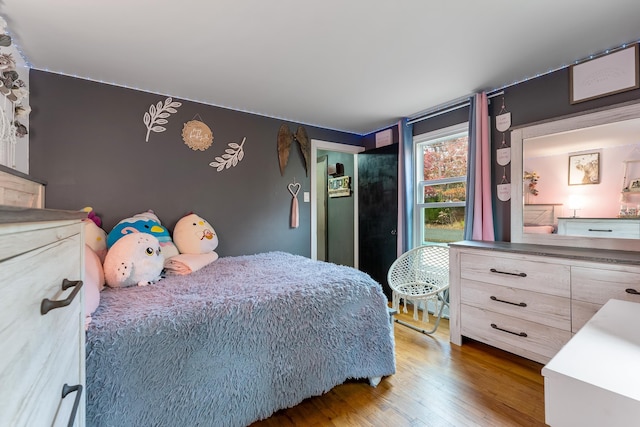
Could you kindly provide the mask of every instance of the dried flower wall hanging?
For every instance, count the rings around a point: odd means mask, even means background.
[[[145,142],[149,142],[150,131],[157,132],[157,133],[166,131],[166,129],[163,125],[167,124],[168,122],[167,118],[173,113],[177,112],[176,108],[180,107],[182,103],[175,101],[174,102],[170,96],[164,101],[164,105],[161,100],[155,105],[151,105],[148,112],[144,112],[143,121],[147,128]]]
[[[536,186],[540,177],[539,176],[535,171],[531,172],[527,171],[525,171],[523,177],[524,181],[528,181],[528,193],[533,194],[531,195],[536,196],[539,194],[539,190],[536,189]]]
[[[225,153],[220,156],[216,157],[214,161],[209,164],[211,167],[215,167],[218,172],[224,169],[228,169],[233,166],[234,167],[243,159],[244,155],[243,146],[246,141],[246,137],[243,137],[242,143],[238,144],[234,142],[229,143]]]

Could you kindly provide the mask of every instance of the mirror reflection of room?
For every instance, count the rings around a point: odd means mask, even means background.
[[[600,233],[603,237],[627,237],[623,235],[614,236],[610,225],[613,219],[625,219],[618,224],[640,221],[640,118],[617,122],[523,140],[523,191],[524,205],[523,220],[525,233],[575,234],[567,231],[571,225],[589,220],[590,235]],[[601,220],[598,224],[593,220]]]

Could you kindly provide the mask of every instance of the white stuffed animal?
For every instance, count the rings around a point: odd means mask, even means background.
[[[107,233],[101,228],[97,226],[95,222],[89,219],[84,219],[83,221],[85,225],[85,242],[98,256],[103,264],[107,253]]]
[[[185,216],[179,220],[174,228],[173,238],[174,242],[181,254],[201,254],[213,252],[218,247],[218,238],[212,226],[207,221],[195,214],[192,213]]]
[[[160,243],[156,237],[146,233],[132,233],[122,237],[108,250],[104,264],[105,279],[108,286],[115,287],[144,286],[159,281],[165,259],[160,248]]]

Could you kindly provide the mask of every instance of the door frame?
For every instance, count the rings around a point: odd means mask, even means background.
[[[358,269],[359,261],[358,220],[358,169],[357,154],[365,151],[364,147],[313,139],[311,139],[311,168],[310,175],[311,181],[310,185],[311,195],[310,200],[311,204],[310,208],[311,210],[311,258],[317,261],[317,205],[316,182],[316,172],[317,154],[318,150],[323,150],[351,154],[354,156],[354,176],[352,181],[352,185],[354,209],[354,267]]]

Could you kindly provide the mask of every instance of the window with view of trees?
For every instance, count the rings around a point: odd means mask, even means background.
[[[468,124],[464,123],[452,127],[414,137],[417,178],[415,211],[417,245],[433,242],[442,243],[458,241],[463,239],[466,192],[467,162],[468,146]]]

